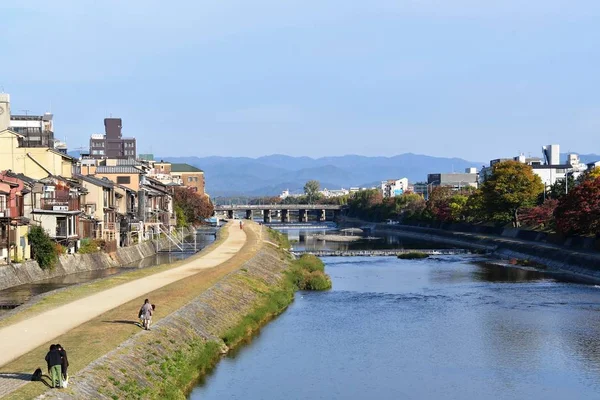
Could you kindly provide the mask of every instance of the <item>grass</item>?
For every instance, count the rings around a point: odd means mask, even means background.
[[[115,348],[120,344],[140,331],[139,327],[133,324],[137,319],[137,313],[145,295],[118,307],[60,336],[60,343],[68,350],[70,364],[69,371],[73,375],[92,362]],[[158,305],[153,321],[158,321],[187,304],[226,275],[236,270],[253,256],[260,246],[257,246],[258,236],[252,229],[245,230],[249,238],[241,251],[228,261],[215,268],[203,270],[192,276],[164,287],[152,292],[152,301]],[[44,368],[44,358],[50,343],[45,344],[0,368],[0,372],[15,372],[30,373],[38,367]],[[29,399],[37,397],[48,389],[39,383],[29,383],[11,394],[10,399]],[[52,301],[63,304],[88,294],[86,291],[81,292],[81,286],[58,293],[61,297]],[[119,385],[130,388],[132,393],[136,391],[134,383],[123,381]],[[47,302],[44,306],[38,305],[38,313],[49,307]],[[221,236],[213,246],[225,240]],[[76,292],[68,295],[72,290]],[[54,343],[59,339],[53,339]]]
[[[426,253],[413,251],[413,252],[402,253],[397,255],[397,258],[405,260],[424,259],[428,258],[429,254]]]
[[[318,257],[308,254],[303,254],[300,258],[293,261],[286,272],[287,277],[294,287],[300,290],[314,290],[318,291],[330,289],[332,286],[330,278],[324,271],[324,264]]]
[[[221,229],[218,233],[216,240],[197,254],[184,260],[182,260],[169,264],[164,264],[128,272],[98,280],[70,287],[42,297],[41,299],[30,306],[17,313],[0,320],[0,328],[4,327],[29,318],[51,309],[125,283],[174,268],[178,267],[198,257],[201,257],[209,253],[225,241],[228,237],[228,233],[227,229]]]

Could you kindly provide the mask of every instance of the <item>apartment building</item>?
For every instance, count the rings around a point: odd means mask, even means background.
[[[89,150],[90,157],[99,159],[106,158],[130,158],[135,159],[137,154],[136,147],[136,139],[132,137],[123,137],[122,132],[122,120],[119,118],[104,118],[105,134],[92,134],[89,141],[90,151]]]

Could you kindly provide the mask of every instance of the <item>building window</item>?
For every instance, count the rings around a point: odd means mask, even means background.
[[[131,178],[128,176],[117,176],[117,184],[130,184],[131,182]]]

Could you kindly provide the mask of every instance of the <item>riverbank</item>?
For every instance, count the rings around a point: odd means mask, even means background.
[[[261,238],[267,232],[254,224],[254,234],[258,237],[253,246],[254,253],[251,258],[239,264],[222,279],[182,307],[154,324],[150,332],[141,331],[112,351],[90,364],[70,380],[70,387],[65,390],[49,392],[44,398],[76,399],[93,397],[102,399],[121,398],[184,398],[188,391],[200,376],[210,369],[218,360],[221,354],[238,345],[260,328],[265,323],[284,310],[293,299],[294,287],[284,273],[290,261],[289,255],[279,249],[265,243]]]
[[[592,251],[578,251],[562,246],[507,237],[476,233],[456,232],[444,230],[403,225],[390,225],[382,223],[375,223],[347,218],[340,222],[343,226],[354,227],[369,227],[373,232],[393,235],[484,252],[504,260],[528,260],[545,266],[548,271],[560,274],[581,281],[594,284],[600,284],[600,253]]]
[[[0,290],[20,285],[32,283],[81,272],[119,267],[129,264],[154,255],[161,250],[169,247],[169,240],[164,237],[156,241],[148,241],[131,246],[118,248],[114,253],[99,252],[87,254],[66,254],[59,257],[54,268],[43,270],[34,259],[21,263],[0,266]],[[195,230],[189,227],[182,235],[193,234]]]
[[[129,283],[131,288],[138,289],[140,280],[148,277],[163,285],[158,289],[148,289],[151,293],[145,293],[102,314],[93,306],[88,309],[88,321],[59,336],[60,342],[69,352],[70,367],[69,372],[74,379],[80,370],[115,348],[141,331],[137,324],[137,312],[145,297],[150,297],[154,304],[159,305],[153,318],[156,322],[185,305],[230,272],[236,269],[256,252],[256,235],[249,229],[240,232],[234,225],[221,230],[218,240],[190,258],[176,263],[127,273],[64,290],[59,293],[45,297],[44,300],[22,313],[17,314],[2,322],[5,327],[14,326],[15,321],[32,321],[36,316],[51,315],[50,319],[38,325],[33,331],[47,341],[0,368],[0,397],[9,395],[10,399],[31,399],[45,392],[47,388],[40,383],[32,383],[28,382],[33,370],[44,365],[44,357],[51,342],[55,344],[58,339],[48,335],[47,328],[63,322],[52,315],[64,305],[72,304],[79,299],[91,299],[94,293],[108,293],[107,288],[123,287]],[[162,279],[161,274],[172,270],[180,279],[170,284]],[[187,276],[176,271],[178,268],[191,265],[194,274]],[[114,300],[111,295],[95,304],[101,308],[106,306],[106,302]],[[27,345],[28,341],[19,339],[11,342],[20,345]]]

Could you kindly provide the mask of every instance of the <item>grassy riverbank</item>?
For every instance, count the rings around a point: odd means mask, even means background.
[[[140,332],[140,328],[135,325],[137,312],[144,296],[116,308],[60,336],[60,342],[69,352],[70,365],[69,370],[73,382],[77,381],[79,371]],[[159,306],[153,319],[155,323],[184,306],[204,291],[214,285],[225,276],[238,268],[256,253],[257,235],[253,230],[247,230],[248,240],[242,251],[218,267],[199,271],[196,275],[171,284],[153,292],[151,298]],[[94,282],[91,287],[87,284],[69,288],[49,296],[47,300],[34,306],[23,315],[15,315],[19,320],[34,315],[52,308],[59,304],[64,304],[97,291],[102,287],[107,288],[123,283],[122,279],[133,280],[141,274],[146,277],[150,269],[146,269]],[[44,364],[43,358],[47,351],[49,342],[0,368],[0,373],[30,373]],[[10,399],[33,399],[48,390],[43,384],[29,383],[9,395]],[[216,242],[210,245],[199,254],[204,255],[209,253],[227,238],[227,229],[223,229],[221,235]],[[180,265],[185,261],[174,264],[152,267],[152,274]]]

